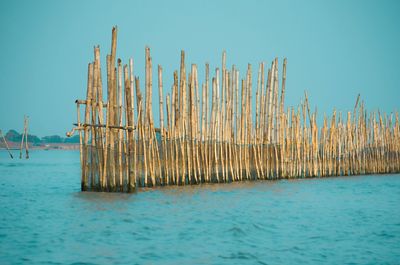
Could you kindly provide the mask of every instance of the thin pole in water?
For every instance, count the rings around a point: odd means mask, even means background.
[[[0,131],[0,135],[2,138],[5,144],[7,150],[11,158],[12,159],[13,159],[13,155],[11,153],[7,142],[6,139],[3,134],[1,130]]]

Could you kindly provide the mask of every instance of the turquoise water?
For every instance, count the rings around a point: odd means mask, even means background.
[[[400,264],[400,175],[380,175],[284,181],[271,181],[164,188],[143,190],[132,194],[80,193],[80,176],[79,151],[32,151],[30,160],[9,159],[6,152],[0,150],[0,264],[303,264]]]

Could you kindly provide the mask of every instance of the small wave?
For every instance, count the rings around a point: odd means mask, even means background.
[[[131,219],[126,218],[122,220],[123,222],[128,223],[133,223],[133,220]]]
[[[255,223],[252,224],[255,229],[256,227],[256,229],[261,231],[265,231],[266,229],[260,225],[259,225]]]
[[[382,231],[380,232],[376,233],[378,232],[373,233],[374,235],[388,239],[391,238],[395,238],[395,235],[387,233],[386,231]]]
[[[232,259],[247,260],[256,259],[258,258],[254,255],[250,253],[244,252],[238,251],[240,252],[232,253],[228,256],[224,256],[220,255],[219,257],[223,258],[224,259]]]
[[[235,226],[231,228],[227,231],[231,234],[236,237],[239,236],[244,236],[247,234],[239,227]]]
[[[70,265],[96,265],[96,263],[81,262],[73,262],[75,263],[70,263]],[[62,264],[60,263],[54,263],[55,264]],[[49,263],[49,264],[53,264],[53,263]]]

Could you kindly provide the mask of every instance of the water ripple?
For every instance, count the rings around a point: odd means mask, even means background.
[[[0,160],[0,260],[5,264],[227,264],[379,264],[397,264],[400,258],[400,175],[388,175],[276,181],[262,181],[224,184],[144,189],[132,194],[118,194],[87,192],[79,192],[80,178],[79,151],[51,152],[32,151],[30,160],[11,163]]]

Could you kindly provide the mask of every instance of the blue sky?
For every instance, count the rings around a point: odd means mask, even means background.
[[[0,64],[0,129],[6,131],[12,128],[22,131],[24,114],[30,115],[30,132],[40,136],[65,133],[76,119],[74,99],[85,97],[87,63],[93,59],[93,46],[100,44],[102,63],[110,49],[111,27],[116,24],[119,30],[117,54],[126,64],[131,56],[135,62],[135,74],[144,79],[144,46],[150,45],[154,66],[161,64],[164,70],[164,81],[166,89],[170,87],[173,71],[179,68],[180,49],[185,49],[188,67],[190,62],[198,64],[202,75],[205,62],[209,62],[212,68],[220,66],[222,50],[227,50],[227,65],[236,64],[243,74],[249,62],[255,70],[261,60],[269,63],[275,57],[288,59],[286,104],[297,105],[303,96],[304,89],[309,92],[311,106],[318,105],[319,113],[331,113],[334,107],[344,111],[351,110],[359,92],[370,110],[380,109],[387,112],[399,109],[400,83],[400,15],[400,1],[153,1],[12,1],[2,0],[0,4],[1,59]],[[159,96],[155,90],[153,103]]]

